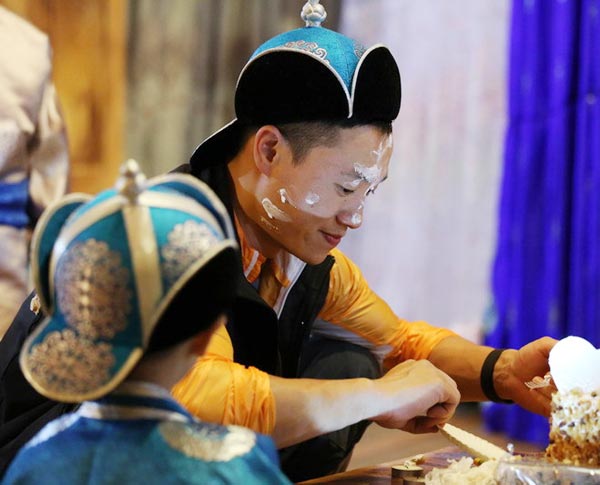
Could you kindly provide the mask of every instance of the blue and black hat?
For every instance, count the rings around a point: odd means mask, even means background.
[[[237,263],[235,250],[237,246],[230,219],[224,206],[208,186],[191,176],[182,174],[169,174],[146,180],[134,160],[129,160],[122,168],[116,187],[93,197],[83,194],[71,194],[47,209],[39,220],[33,235],[31,257],[34,282],[41,307],[47,317],[27,340],[19,357],[23,373],[37,391],[55,401],[76,402],[97,398],[109,392],[125,378],[144,354],[159,326],[166,341],[153,347],[172,345],[195,335],[209,326],[200,316],[164,322],[163,316],[170,311],[172,304],[217,258],[229,253],[229,265]],[[206,295],[196,293],[194,301],[201,313]],[[233,302],[233,285],[229,292]]]
[[[339,121],[348,119],[360,124],[393,121],[398,115],[401,99],[401,83],[398,67],[388,47],[378,44],[367,49],[356,41],[343,35],[319,26],[327,15],[318,1],[308,1],[301,13],[306,23],[305,27],[280,34],[264,43],[254,52],[238,78],[235,95],[235,119],[205,140],[197,147],[190,160],[193,169],[227,162],[231,158],[245,127],[308,121]]]

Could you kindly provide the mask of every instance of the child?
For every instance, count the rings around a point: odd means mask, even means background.
[[[134,161],[127,161],[115,188],[92,198],[79,194],[71,194],[45,212],[35,231],[32,246],[32,266],[39,304],[48,316],[25,343],[19,359],[25,375],[35,389],[52,400],[82,403],[78,410],[49,423],[19,453],[6,474],[4,483],[262,483],[289,483],[278,469],[276,451],[271,439],[240,427],[215,425],[198,422],[170,397],[169,390],[189,370],[231,308],[236,284],[237,247],[227,211],[211,190],[202,182],[183,174],[165,175],[146,181]]]

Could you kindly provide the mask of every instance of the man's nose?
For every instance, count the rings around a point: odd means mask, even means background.
[[[363,217],[363,211],[364,205],[361,203],[359,206],[352,209],[344,210],[340,211],[337,216],[337,219],[339,223],[351,229],[356,229],[360,227],[362,223]]]

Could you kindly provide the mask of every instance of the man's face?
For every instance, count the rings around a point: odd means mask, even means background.
[[[392,147],[392,136],[370,126],[340,129],[336,143],[330,146],[318,146],[311,149],[299,164],[294,164],[291,155],[275,164],[269,175],[262,175],[256,193],[259,203],[259,212],[255,220],[282,248],[311,264],[321,263],[332,248],[337,246],[348,230],[358,228],[361,224],[365,200],[387,176]]]

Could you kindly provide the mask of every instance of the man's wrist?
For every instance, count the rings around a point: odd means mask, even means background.
[[[509,362],[509,354],[515,350],[505,349],[494,349],[488,355],[484,361],[481,369],[480,380],[481,388],[484,394],[489,401],[500,403],[513,403],[513,401],[502,397],[504,395],[502,383],[508,380],[509,374],[508,370]]]

